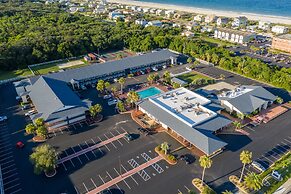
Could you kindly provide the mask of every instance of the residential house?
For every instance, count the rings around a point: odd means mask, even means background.
[[[183,31],[181,34],[181,36],[185,36],[190,38],[195,36],[195,33],[194,33],[190,31]]]
[[[271,30],[273,33],[279,34],[283,34],[288,33],[289,30],[288,27],[284,26],[275,25],[277,26],[273,26]]]
[[[247,21],[248,21],[247,17],[243,16],[241,16],[234,18],[234,21],[232,22],[232,26],[235,27],[246,26],[247,25]]]
[[[254,33],[244,31],[236,30],[225,28],[218,28],[214,30],[214,38],[217,38],[223,40],[237,43],[244,44],[250,41],[251,39],[256,38],[256,34]]]
[[[146,27],[151,26],[162,27],[162,22],[158,20],[154,20],[156,21],[149,21],[146,25]]]
[[[165,10],[159,9],[157,11],[156,9],[156,14],[157,16],[161,16],[165,15]]]
[[[218,26],[225,25],[229,22],[229,19],[225,17],[221,17],[217,18],[217,21],[216,22]]]
[[[142,18],[140,19],[135,20],[135,24],[145,26],[147,25],[148,21]]]
[[[264,30],[270,30],[271,26],[271,22],[261,21],[259,21],[259,23],[258,28]]]
[[[216,22],[217,18],[217,16],[213,15],[207,15],[205,18],[205,23],[211,23]]]
[[[197,15],[195,16],[194,17],[194,21],[198,22],[202,22],[203,20],[203,15]]]

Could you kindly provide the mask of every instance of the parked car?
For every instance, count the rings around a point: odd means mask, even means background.
[[[22,106],[22,110],[26,110],[30,108],[31,108],[30,104],[26,104]]]
[[[108,95],[104,95],[103,98],[104,99],[110,99],[112,97],[109,93]]]
[[[133,135],[127,134],[124,135],[125,139],[129,140],[127,141],[132,141],[134,138],[131,136]]]
[[[186,155],[181,155],[180,159],[181,161],[185,161],[186,164],[190,164],[191,162],[190,163],[190,158]]]
[[[0,122],[3,122],[7,120],[8,119],[7,116],[0,116]]]
[[[82,90],[86,90],[87,89],[86,86],[82,85],[81,88]]]
[[[16,143],[16,148],[19,148],[20,149],[24,147],[24,143],[20,141]]]
[[[116,105],[118,101],[117,99],[110,99],[109,98],[108,103],[109,106]]]
[[[19,101],[21,100],[21,97],[20,96],[16,96],[16,100]]]
[[[37,112],[35,110],[32,110],[28,111],[26,114],[25,112],[25,116],[29,116],[35,114]]]
[[[266,171],[266,169],[262,164],[257,161],[253,161],[251,165],[258,170],[262,172]]]

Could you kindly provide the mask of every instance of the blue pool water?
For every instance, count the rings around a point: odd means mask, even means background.
[[[150,87],[150,88],[143,90],[142,90],[136,93],[140,94],[139,95],[141,99],[143,99],[156,95],[161,93],[161,90],[157,89],[159,88],[154,87]]]

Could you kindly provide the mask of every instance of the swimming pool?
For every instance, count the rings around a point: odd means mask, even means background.
[[[156,95],[161,93],[161,90],[155,87],[152,87],[148,88],[144,90],[139,91],[137,92],[139,95],[141,99],[143,99]]]

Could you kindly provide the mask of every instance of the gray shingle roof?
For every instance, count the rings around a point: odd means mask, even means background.
[[[140,66],[158,62],[170,59],[170,57],[176,57],[179,55],[168,50],[161,50],[159,51],[153,52],[142,55],[135,56],[129,57],[124,58],[124,59],[102,63],[98,63],[83,67],[74,69],[67,70],[63,72],[54,73],[46,75],[48,77],[55,79],[61,80],[66,82],[70,82],[73,79],[77,80],[81,80],[105,74],[109,74],[113,72],[123,71],[124,70],[130,68],[135,68]]]
[[[201,124],[199,129],[193,128],[189,126],[164,110],[148,100],[144,100],[139,106],[153,116],[158,120],[165,124],[170,128],[183,137],[202,151],[208,155],[213,153],[221,148],[225,147],[227,144],[214,135],[213,136],[212,132],[229,123],[229,120],[225,118],[216,117],[212,119],[208,122]],[[205,130],[204,131],[205,127],[209,127],[209,130]]]
[[[69,87],[65,82],[53,79],[46,77],[42,76],[32,85],[31,90],[29,95],[32,101],[38,112],[43,119],[47,121],[68,116],[72,113],[76,114],[79,113],[84,113],[88,109],[88,105],[82,101],[80,99]]]
[[[248,89],[253,89],[252,91],[245,93],[233,98],[225,97],[219,97],[220,100],[226,100],[241,112],[246,114],[250,114],[251,113],[261,106],[267,101],[274,101],[276,100],[276,96],[271,93],[264,88],[260,86],[242,86],[240,87],[244,87]]]

